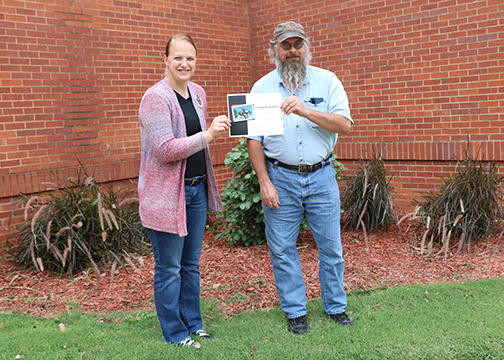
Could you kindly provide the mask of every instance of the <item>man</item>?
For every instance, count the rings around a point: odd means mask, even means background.
[[[296,246],[301,220],[306,217],[319,250],[319,276],[324,310],[335,322],[344,325],[353,325],[345,312],[346,294],[343,288],[344,264],[340,234],[340,205],[339,192],[331,157],[339,133],[350,133],[353,123],[350,114],[347,97],[341,83],[333,73],[310,65],[310,44],[301,25],[293,22],[279,24],[274,32],[274,40],[270,42],[270,55],[277,68],[254,83],[251,93],[281,92],[283,101],[280,106],[283,113],[284,134],[276,136],[249,137],[246,142],[252,165],[258,177],[265,218],[266,235],[282,309],[287,315],[290,331],[296,334],[302,334],[308,331],[305,286],[298,252]]]

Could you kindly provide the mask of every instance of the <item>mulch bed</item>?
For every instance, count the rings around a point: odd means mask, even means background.
[[[402,222],[402,231],[395,225],[368,234],[367,243],[362,232],[353,230],[344,230],[342,237],[346,264],[345,285],[347,292],[397,286],[404,284],[454,282],[504,277],[504,246],[490,259],[504,239],[499,239],[498,235],[471,243],[470,251],[466,248],[455,258],[456,249],[451,249],[445,259],[445,254],[437,254],[437,248],[428,256],[419,254],[417,241],[413,228],[405,232],[409,224]],[[113,277],[109,273],[99,280],[93,271],[81,272],[70,279],[53,276],[47,272],[21,271],[11,262],[0,262],[0,311],[32,314],[39,317],[46,317],[77,309],[83,312],[105,313],[115,311],[154,310],[153,289],[154,258],[150,255],[135,259],[134,265],[117,269]],[[219,311],[230,314],[279,306],[267,245],[244,247],[213,238],[214,233],[207,232],[204,239],[201,261],[201,297],[219,300]],[[320,297],[320,288],[318,280],[318,256],[317,249],[310,232],[306,231],[300,234],[298,245],[309,300]]]

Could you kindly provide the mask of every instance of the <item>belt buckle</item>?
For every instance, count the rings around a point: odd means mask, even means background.
[[[193,179],[191,180],[187,180],[186,179],[185,184],[191,187],[193,187],[197,185],[199,183],[200,179]]]
[[[310,172],[310,165],[299,165],[298,168],[298,173],[305,173]]]
[[[313,172],[321,168],[322,166],[322,162],[319,163],[311,165],[299,165],[298,168],[298,172],[301,173],[306,173]]]

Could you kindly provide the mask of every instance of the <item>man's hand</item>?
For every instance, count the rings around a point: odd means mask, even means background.
[[[272,183],[271,181],[264,183],[260,185],[260,191],[262,202],[267,206],[271,208],[274,208],[279,209],[280,202],[279,199],[277,191],[275,187]]]
[[[286,115],[289,115],[293,113],[299,116],[301,116],[307,118],[307,110],[303,103],[302,103],[301,99],[295,96],[292,96],[285,98],[282,102],[280,106],[281,111]]]
[[[252,166],[256,173],[260,186],[260,191],[262,202],[269,207],[278,209],[280,203],[277,190],[270,180],[267,170],[263,148],[261,142],[253,139],[247,139],[247,147]]]

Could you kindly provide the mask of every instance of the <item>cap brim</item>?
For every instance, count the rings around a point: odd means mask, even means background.
[[[306,39],[303,35],[298,32],[293,31],[289,31],[289,32],[284,33],[277,38],[277,39],[278,42],[282,42],[287,39],[295,37],[300,38],[304,40],[306,40]]]

